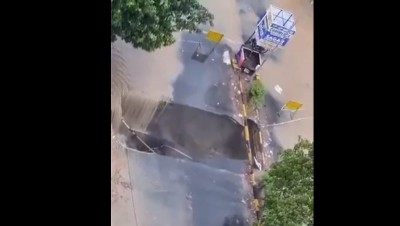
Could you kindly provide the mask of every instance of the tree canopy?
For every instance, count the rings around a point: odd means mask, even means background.
[[[299,138],[299,142],[295,145],[293,149],[287,149],[282,153],[278,162],[272,165],[271,169],[263,176],[263,184],[265,187],[265,196],[262,220],[262,224],[266,226],[276,225],[295,226],[306,226],[313,225],[313,145],[310,141]]]
[[[174,43],[173,32],[184,30],[199,32],[198,25],[209,23],[212,27],[214,17],[205,7],[199,4],[197,0],[111,0],[111,38],[112,42],[116,40],[116,35],[122,38],[125,42],[130,43],[136,48],[141,48],[147,51],[152,51],[161,47],[170,45]]]

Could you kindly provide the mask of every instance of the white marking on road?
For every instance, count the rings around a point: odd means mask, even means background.
[[[278,85],[277,84],[274,88],[276,92],[278,92],[280,95],[282,93],[283,89]]]
[[[231,63],[230,57],[229,50],[225,50],[223,54],[223,61],[226,65],[230,65]]]

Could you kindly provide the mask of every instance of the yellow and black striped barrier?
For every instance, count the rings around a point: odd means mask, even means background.
[[[247,149],[248,157],[249,162],[251,167],[250,168],[249,177],[253,192],[253,198],[251,202],[251,205],[256,214],[257,220],[260,220],[261,216],[260,213],[260,203],[258,199],[256,197],[256,191],[257,191],[255,178],[253,170],[253,158],[250,143],[250,137],[249,128],[247,122],[247,118],[248,114],[247,112],[245,95],[243,91],[243,88],[242,83],[239,75],[239,86],[241,95],[242,103],[242,111],[244,122],[244,129],[243,133],[245,140]],[[240,71],[240,69],[235,59],[231,57],[231,62],[232,68],[234,72]],[[261,132],[259,132],[260,139],[261,145],[262,143],[262,136]],[[259,79],[259,75],[256,75],[256,79]],[[257,113],[258,115],[258,110]]]

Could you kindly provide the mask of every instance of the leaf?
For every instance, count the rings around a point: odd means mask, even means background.
[[[282,152],[280,161],[273,164],[268,172],[262,176],[262,181],[265,186],[265,205],[263,208],[262,220],[263,225],[286,225],[291,226],[304,225],[313,225],[313,143],[300,137],[298,142],[292,149],[288,149]]]
[[[208,23],[213,24],[214,16],[203,6],[199,4],[197,0],[184,1],[176,0],[111,0],[111,37],[112,41],[116,41],[116,35],[120,36],[125,42],[131,43],[134,47],[143,49],[147,51],[153,51],[164,46],[170,45],[174,43],[173,32],[182,30],[195,31],[199,31],[198,25]]]

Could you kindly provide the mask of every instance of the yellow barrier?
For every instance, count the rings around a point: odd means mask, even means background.
[[[244,117],[247,117],[247,112],[245,104],[244,103],[242,104],[243,112]]]
[[[245,140],[248,141],[249,141],[249,130],[247,124],[244,128],[244,132]]]
[[[258,199],[254,199],[253,202],[254,209],[257,211],[259,211],[259,204]]]

